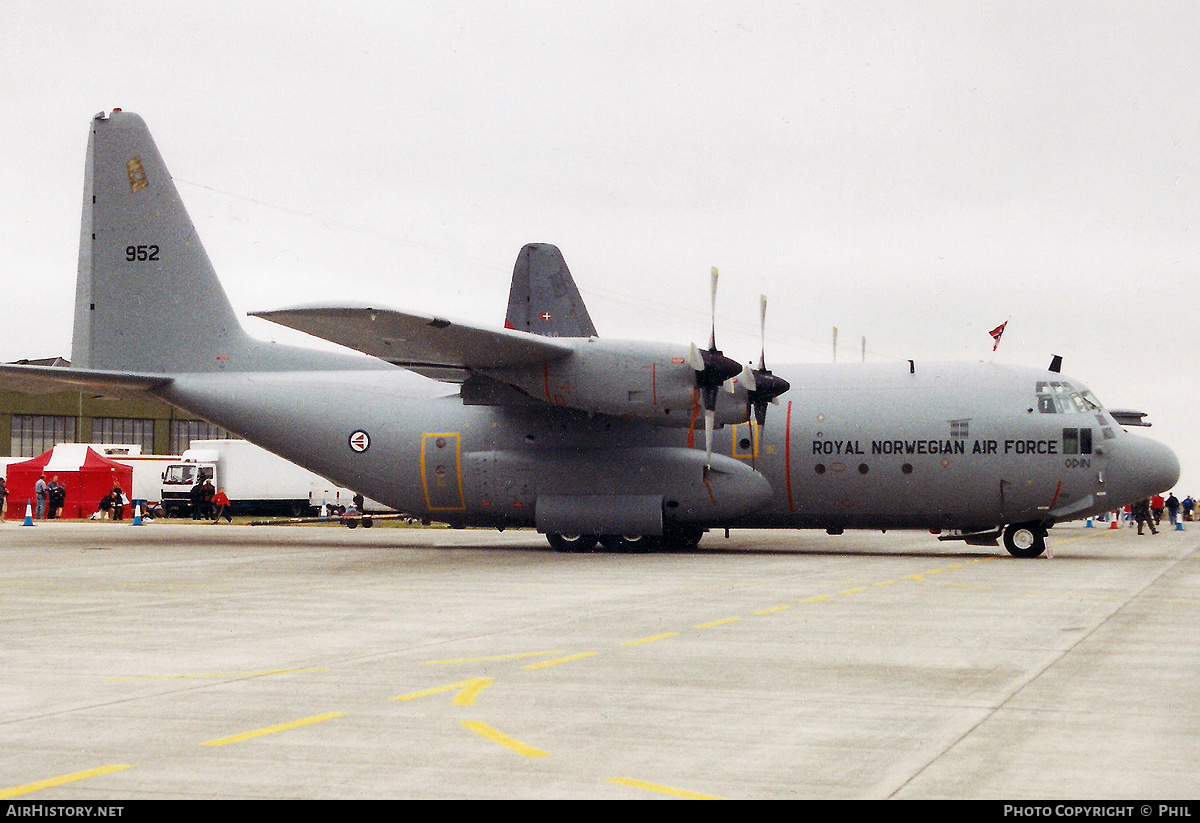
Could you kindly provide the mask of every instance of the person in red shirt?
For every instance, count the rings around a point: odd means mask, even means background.
[[[216,524],[222,515],[226,518],[227,522],[232,523],[232,518],[230,512],[230,501],[224,491],[223,487],[219,487],[217,491],[213,496],[211,500],[211,504],[213,513],[212,518],[212,523]]]
[[[1164,498],[1159,493],[1150,498],[1150,505],[1153,515],[1155,524],[1158,525],[1161,523],[1161,519],[1165,506]]]

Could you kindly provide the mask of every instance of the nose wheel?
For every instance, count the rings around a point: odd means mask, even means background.
[[[1023,523],[1007,525],[1003,535],[1004,544],[1006,549],[1012,556],[1020,558],[1031,558],[1040,556],[1045,552],[1047,531],[1040,523]]]

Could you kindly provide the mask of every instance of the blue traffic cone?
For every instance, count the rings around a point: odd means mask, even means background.
[[[33,526],[33,513],[31,501],[27,499],[27,504],[23,523],[21,524],[24,526]]]
[[[140,503],[135,505],[135,511],[132,523],[133,526],[138,526],[143,525],[142,511],[141,510]]]
[[[1184,527],[1182,521],[1177,521],[1175,525],[1175,530],[1179,531],[1183,531]]]
[[[1087,518],[1085,525],[1085,528],[1094,528],[1093,520],[1091,518]]]

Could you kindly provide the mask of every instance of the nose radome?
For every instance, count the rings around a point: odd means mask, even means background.
[[[1152,440],[1147,440],[1158,454],[1152,457],[1152,462],[1158,466],[1159,491],[1164,492],[1175,486],[1175,483],[1180,482],[1180,458],[1176,457],[1175,453],[1162,444]]]
[[[1133,471],[1139,485],[1143,489],[1142,496],[1148,496],[1169,490],[1178,482],[1180,475],[1180,466],[1178,458],[1170,448],[1156,441],[1134,435],[1133,464]]]

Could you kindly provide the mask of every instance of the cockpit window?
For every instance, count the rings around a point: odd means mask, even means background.
[[[1035,389],[1039,413],[1059,414],[1082,413],[1094,413],[1101,410],[1101,404],[1090,391],[1085,388],[1081,391],[1076,390],[1071,384],[1064,381],[1037,381]]]

